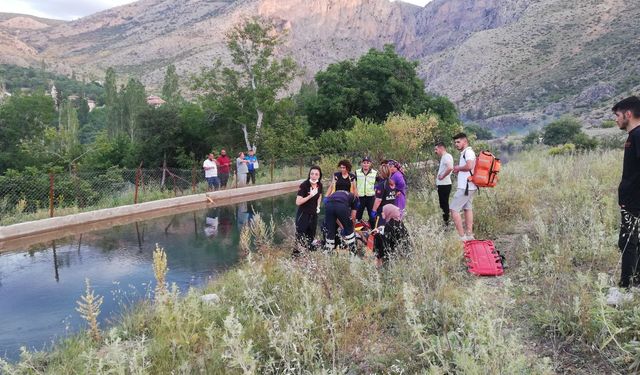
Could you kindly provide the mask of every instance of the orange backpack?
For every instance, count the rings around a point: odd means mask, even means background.
[[[500,159],[496,158],[490,151],[486,150],[477,155],[475,167],[470,179],[470,181],[478,187],[495,187],[498,181],[498,176],[501,166]]]

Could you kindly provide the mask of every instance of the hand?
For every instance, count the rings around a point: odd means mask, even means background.
[[[318,205],[316,212],[318,215],[320,212],[320,208]]]
[[[377,216],[377,212],[375,211],[373,211],[370,213],[371,219],[375,219]]]
[[[458,166],[454,166],[453,168],[453,172],[456,173],[458,173],[460,171],[460,167]]]
[[[317,186],[316,188],[311,188],[309,192],[309,195],[312,197],[316,195],[317,195],[318,191],[318,190]]]
[[[323,204],[325,204],[325,206],[328,202],[328,197],[323,198],[323,202],[322,200]]]

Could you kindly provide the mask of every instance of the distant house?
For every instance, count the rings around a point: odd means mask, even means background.
[[[77,95],[69,95],[67,98],[68,100],[72,102],[78,100],[79,98],[79,96]]]
[[[157,108],[166,103],[163,99],[157,96],[151,95],[147,97],[147,104]]]
[[[96,108],[96,102],[94,100],[88,99],[87,102],[87,104],[89,108],[89,112],[90,112]]]

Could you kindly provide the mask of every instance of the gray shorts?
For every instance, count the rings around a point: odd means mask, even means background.
[[[467,195],[465,195],[465,189],[457,189],[454,195],[453,199],[450,204],[450,210],[459,212],[461,210],[473,210],[472,204],[473,198],[478,190],[469,190]]]

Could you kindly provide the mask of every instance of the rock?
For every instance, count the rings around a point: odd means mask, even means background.
[[[202,295],[200,298],[203,303],[205,303],[213,305],[218,304],[220,301],[220,297],[216,294],[204,294],[206,295]]]

